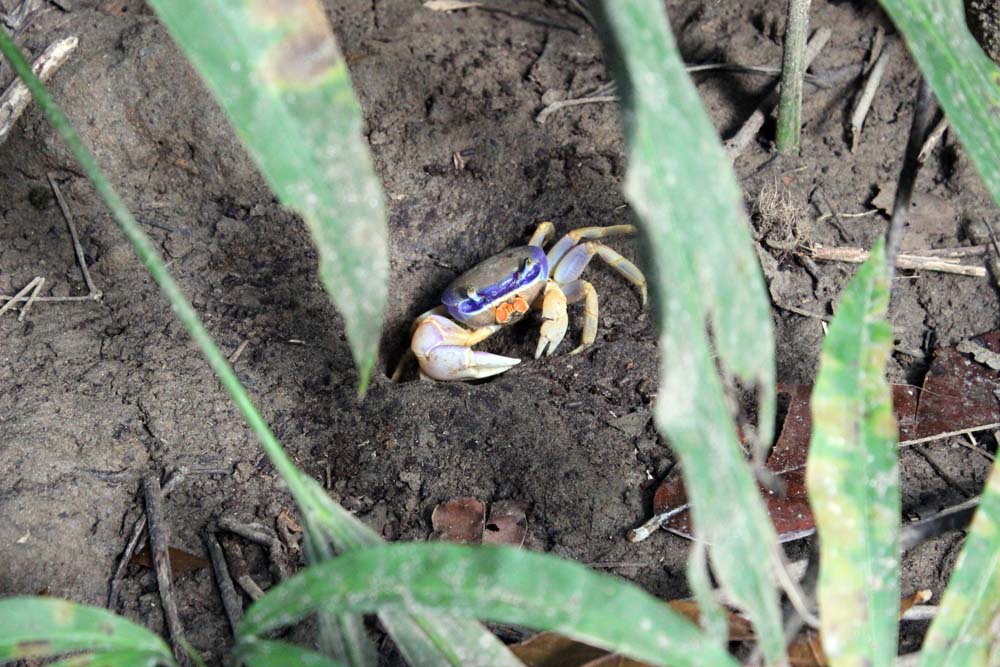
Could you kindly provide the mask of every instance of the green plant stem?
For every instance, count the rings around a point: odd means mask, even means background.
[[[162,258],[111,185],[94,158],[48,92],[32,71],[29,64],[4,28],[0,25],[0,50],[29,90],[53,126],[66,143],[100,196],[107,204],[126,237],[132,244],[140,260],[168,299],[172,308],[201,350],[204,356],[252,430],[256,434],[274,466],[285,480],[295,479],[299,473],[260,413],[178,285],[170,275]],[[290,488],[300,506],[309,501],[308,497],[291,483]]]
[[[800,145],[801,105],[803,79],[805,71],[804,53],[809,16],[810,0],[789,0],[785,35],[780,97],[777,125],[777,148],[781,154],[798,154]]]

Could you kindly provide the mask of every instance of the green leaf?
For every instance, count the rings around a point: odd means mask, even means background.
[[[892,408],[891,389],[885,378],[885,367],[892,348],[892,330],[886,319],[889,297],[889,282],[884,245],[881,240],[847,287],[823,345],[818,374],[811,402],[813,426],[807,469],[807,486],[820,540],[820,572],[818,590],[823,648],[832,666],[893,666],[896,658],[899,599],[899,528],[901,509],[897,447],[897,428]]]
[[[379,613],[380,620],[411,667],[438,667],[443,664],[458,667],[524,667],[497,637],[475,620],[463,618],[445,618],[428,614],[411,614],[391,609]],[[319,533],[313,539],[331,542],[341,553],[380,545],[384,543],[377,534],[341,506],[333,501],[313,479],[301,474],[295,482],[304,489],[304,498],[300,503],[307,525]]]
[[[994,200],[1000,203],[1000,92],[1000,70],[984,53],[969,31],[965,19],[963,3],[953,0],[881,0],[882,5],[902,33],[913,56],[978,170]]]
[[[0,600],[0,663],[29,658],[53,657],[72,651],[84,651],[97,654],[89,664],[108,664],[108,660],[98,654],[128,658],[130,662],[121,661],[119,665],[151,666],[175,664],[170,650],[158,636],[143,627],[103,609],[52,598],[30,597],[14,597]]]
[[[364,393],[374,366],[386,300],[389,265],[384,197],[361,133],[362,116],[345,66],[319,0],[151,0],[150,4],[221,103],[237,133],[281,201],[301,215],[311,231],[320,256],[319,277],[345,319],[347,337],[359,371],[359,392]]]
[[[780,610],[770,573],[778,543],[750,469],[743,457],[717,368],[758,388],[760,443],[771,443],[775,408],[773,336],[769,303],[750,235],[740,189],[698,95],[685,71],[660,0],[607,0],[593,3],[607,54],[621,92],[628,162],[624,193],[638,217],[649,257],[646,265],[662,331],[659,345],[663,355],[656,422],[680,458],[696,531],[711,544],[712,564],[725,593],[750,615],[769,665],[780,663],[785,655]]]
[[[934,620],[925,639],[920,667],[986,667],[1000,664],[1000,467],[994,465],[964,545]]]
[[[326,656],[288,642],[273,640],[258,640],[243,642],[239,647],[234,658],[250,667],[342,667],[342,663]]]
[[[353,552],[311,567],[275,587],[249,609],[238,629],[237,638],[241,642],[300,619],[324,605],[334,605],[345,613],[366,613],[391,610],[476,618],[555,631],[581,641],[658,665],[735,667],[735,662],[722,647],[707,639],[695,626],[660,601],[631,584],[593,571],[572,562],[509,547],[473,547],[442,543],[379,546]]]

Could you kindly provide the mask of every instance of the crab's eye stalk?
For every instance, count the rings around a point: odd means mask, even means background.
[[[524,259],[522,263],[518,274],[522,277],[527,276],[530,270],[534,268],[537,264],[536,260],[530,257]]]
[[[467,298],[473,301],[479,301],[479,293],[471,286],[466,288],[466,294]]]

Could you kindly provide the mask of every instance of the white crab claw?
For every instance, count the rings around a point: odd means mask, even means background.
[[[535,352],[535,359],[539,359],[544,352],[547,356],[552,355],[563,339],[567,330],[568,322],[564,317],[562,319],[550,320],[545,321],[542,325],[540,333],[540,337]]]
[[[520,359],[512,358],[485,352],[476,351],[464,346],[438,346],[429,352],[425,361],[421,364],[421,368],[426,375],[436,380],[445,381],[467,380],[485,378],[502,373],[520,363]]]
[[[434,380],[445,381],[471,380],[498,375],[521,362],[517,359],[473,350],[470,346],[486,337],[500,326],[488,327],[471,331],[440,315],[430,315],[419,322],[412,339],[411,348],[424,375]]]

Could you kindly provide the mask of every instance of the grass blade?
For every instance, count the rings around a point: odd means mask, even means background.
[[[130,656],[133,661],[117,664],[144,665],[175,665],[173,655],[161,638],[143,627],[103,609],[52,598],[32,597],[15,597],[0,600],[0,663],[28,658],[51,657],[74,651],[85,651],[89,653]]]
[[[943,667],[948,666],[983,667],[1000,664],[1000,563],[1000,467],[994,466],[969,532],[936,616],[925,638],[920,667]]]
[[[243,643],[238,648],[238,653],[234,656],[237,664],[243,663],[250,667],[344,667],[342,663],[326,656],[288,642],[273,640],[257,640]]]
[[[902,33],[913,56],[932,89],[995,201],[1000,202],[1000,124],[996,111],[1000,106],[1000,70],[984,53],[969,31],[965,19],[963,3],[950,0],[881,0],[881,4]]]
[[[522,663],[511,653],[503,643],[477,621],[464,618],[444,618],[429,614],[411,614],[401,611],[387,610],[379,613],[380,619],[411,667],[438,667],[445,664],[454,667],[523,667]],[[323,533],[317,538],[332,542],[339,551],[346,552],[383,545],[382,538],[329,497],[318,483],[303,474],[301,481],[309,489],[310,501],[302,506],[309,525],[314,526]]]
[[[820,366],[811,402],[813,429],[807,468],[807,485],[820,539],[820,572],[818,590],[824,651],[834,667],[867,665],[873,667],[893,665],[896,659],[899,592],[899,529],[901,509],[897,447],[897,428],[892,409],[891,389],[885,378],[885,367],[892,348],[892,330],[886,319],[889,297],[889,283],[884,244],[881,240],[847,287],[823,345]]]
[[[389,263],[384,197],[361,133],[362,116],[347,71],[319,0],[150,0],[150,4],[221,103],[241,139],[282,203],[297,211],[307,223],[319,253],[321,281],[344,317],[347,336],[358,368],[360,394],[366,389],[374,366],[386,300]]]
[[[735,662],[724,649],[709,641],[695,626],[660,601],[631,584],[549,556],[506,547],[472,547],[444,543],[387,545],[352,552],[310,568],[275,587],[249,609],[238,630],[238,642],[247,641],[311,613],[321,606],[333,604],[345,612],[360,613],[389,610],[471,617],[557,631],[567,636],[658,665],[735,667]]]
[[[774,350],[769,305],[735,176],[678,53],[661,3],[657,0],[606,0],[593,3],[608,57],[621,91],[628,159],[625,194],[637,214],[649,254],[650,285],[661,326],[660,348],[664,353],[655,420],[681,459],[696,531],[711,544],[712,562],[725,593],[745,610],[754,623],[768,664],[778,664],[784,655],[780,610],[769,572],[778,544],[751,472],[742,455],[716,366],[759,389],[760,442],[770,443],[774,418]]]

